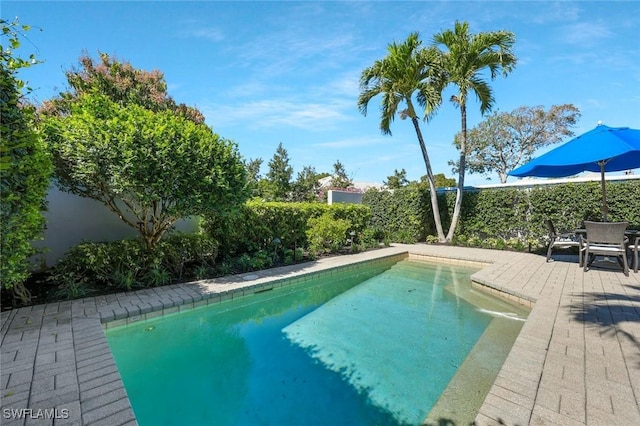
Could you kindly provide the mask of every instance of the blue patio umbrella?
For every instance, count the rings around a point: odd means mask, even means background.
[[[623,127],[614,128],[599,124],[596,128],[577,137],[532,160],[528,163],[507,173],[512,176],[523,177],[529,176],[542,177],[567,177],[584,171],[601,172],[602,197],[602,204],[603,220],[606,220],[607,211],[605,182],[604,173],[608,172],[628,170],[640,167],[640,130]]]

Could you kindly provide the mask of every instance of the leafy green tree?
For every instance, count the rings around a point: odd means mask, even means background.
[[[300,202],[312,202],[318,200],[318,193],[320,189],[320,185],[318,176],[315,171],[315,168],[311,166],[305,166],[302,171],[298,173],[296,180],[293,184],[293,201]]]
[[[71,91],[61,93],[60,96],[44,103],[42,109],[47,115],[64,114],[68,113],[70,106],[77,97],[89,93],[97,92],[107,96],[113,101],[121,105],[136,104],[156,112],[170,110],[198,124],[203,124],[205,120],[204,115],[197,109],[182,104],[178,104],[167,94],[167,84],[164,79],[164,75],[159,70],[147,71],[137,69],[127,62],[121,62],[105,53],[99,53],[100,62],[98,63],[85,53],[79,59],[79,67],[66,71],[66,77]]]
[[[387,177],[387,181],[383,182],[389,189],[395,189],[400,188],[406,186],[409,182],[406,177],[406,171],[404,168],[400,171],[394,168],[394,174]]]
[[[480,103],[480,110],[483,115],[492,109],[495,101],[492,89],[482,77],[482,73],[488,69],[492,80],[500,73],[506,77],[515,67],[517,59],[512,50],[516,38],[513,33],[506,31],[485,32],[476,34],[470,34],[468,23],[464,22],[456,22],[453,30],[446,30],[433,36],[434,45],[440,48],[440,62],[446,74],[446,84],[454,85],[457,89],[457,93],[451,97],[451,101],[460,109],[461,129],[459,148],[460,152],[457,193],[452,220],[447,236],[446,241],[452,240],[460,215],[462,203],[467,154],[467,101],[469,93],[474,93]]]
[[[348,188],[353,185],[352,181],[348,176],[345,168],[343,164],[337,159],[333,166],[333,170],[331,182],[331,186],[336,189],[344,189]]]
[[[468,170],[472,173],[489,174],[496,171],[501,183],[505,183],[509,171],[530,160],[539,148],[562,141],[562,139],[574,135],[571,127],[575,125],[581,114],[578,108],[570,104],[552,106],[547,112],[542,106],[528,107],[520,107],[509,113],[503,112],[496,112],[468,132],[467,139]],[[456,146],[460,149],[461,141],[460,132],[455,139]],[[457,169],[458,163],[448,162]]]
[[[245,167],[247,172],[247,186],[249,193],[251,197],[257,197],[261,196],[261,189],[260,182],[261,180],[260,169],[263,161],[261,157],[256,159],[250,159],[245,163]]]
[[[290,197],[291,189],[291,181],[293,173],[293,169],[288,162],[290,161],[287,151],[280,142],[274,155],[268,164],[269,169],[266,176],[266,179],[268,183],[268,198],[273,201],[282,201],[286,200]]]
[[[453,178],[448,178],[442,173],[434,175],[434,177],[436,188],[450,188],[456,186],[456,180]],[[427,176],[423,175],[421,178],[421,183],[427,182]]]
[[[443,173],[439,173],[434,176],[435,178],[436,187],[439,188],[444,188],[455,187],[456,185],[456,180],[453,178],[447,178]]]
[[[422,115],[425,119],[431,117],[442,101],[442,88],[445,80],[439,61],[441,56],[436,48],[422,48],[418,33],[413,33],[408,36],[407,40],[400,44],[394,42],[388,46],[388,55],[362,71],[360,79],[360,94],[358,100],[358,106],[361,113],[366,116],[369,101],[378,95],[382,95],[380,129],[383,134],[391,135],[390,126],[397,112],[402,119],[409,118],[414,126],[426,168],[430,192],[430,197],[438,239],[443,242],[445,238],[441,222],[434,176],[425,142],[420,127],[416,105],[421,107],[424,111]],[[401,105],[405,107],[402,111],[398,111]]]
[[[29,257],[36,252],[30,243],[41,237],[46,222],[41,212],[45,207],[45,197],[47,192],[52,166],[40,134],[35,131],[33,108],[22,103],[22,92],[25,88],[24,82],[17,77],[17,71],[38,62],[32,54],[28,59],[19,58],[14,51],[20,47],[20,37],[30,30],[29,25],[20,25],[17,20],[12,22],[0,20],[1,33],[0,58],[0,191],[2,198],[0,205],[0,272],[1,286],[11,291],[13,296],[25,304],[29,303],[31,296],[24,283],[30,274]]]
[[[62,190],[97,200],[103,203],[126,223],[139,232],[148,249],[153,249],[166,231],[180,218],[233,208],[246,200],[246,170],[235,144],[221,138],[205,125],[195,123],[168,110],[154,112],[134,103],[123,105],[114,102],[107,96],[99,94],[82,94],[69,105],[69,115],[44,116],[43,121],[44,134],[54,156],[54,162],[58,184]]]

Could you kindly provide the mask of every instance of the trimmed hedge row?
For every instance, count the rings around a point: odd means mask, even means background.
[[[318,218],[328,212],[337,220],[343,219],[349,221],[350,225],[349,233],[353,231],[357,234],[362,234],[367,227],[371,214],[370,208],[364,205],[348,204],[339,204],[329,205],[317,203],[262,202],[250,201],[234,212],[224,216],[218,215],[205,218],[201,223],[202,230],[220,243],[220,253],[225,257],[233,257],[246,253],[252,253],[273,248],[274,238],[279,240],[279,247],[292,250],[308,246],[307,234],[309,218]]]
[[[372,189],[363,194],[362,203],[371,209],[371,217],[369,225],[375,232],[383,234],[393,242],[412,243],[419,241],[424,241],[427,235],[434,233],[433,219],[428,190],[424,185],[411,185],[406,187],[395,189],[391,191],[381,191]],[[444,203],[444,198],[440,196],[440,204]]]
[[[464,195],[459,225],[454,237],[465,242],[471,240],[495,239],[505,241],[518,240],[526,246],[537,247],[545,244],[547,233],[544,220],[551,219],[559,230],[570,230],[581,226],[584,220],[600,220],[601,190],[599,182],[561,184],[528,188],[502,188],[468,191]],[[427,186],[413,185],[392,191],[371,190],[364,194],[363,203],[371,208],[371,227],[387,231],[391,241],[398,242],[423,241],[435,233]],[[640,229],[640,179],[623,182],[608,182],[606,186],[609,211],[608,221],[628,221],[630,228]],[[440,212],[444,228],[448,229],[455,199],[455,192],[439,194]]]

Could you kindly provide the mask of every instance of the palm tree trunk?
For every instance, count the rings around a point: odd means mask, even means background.
[[[432,210],[439,242],[444,242],[445,240],[444,232],[442,227],[437,196],[434,177],[426,147],[421,133],[418,120],[414,115],[411,119],[417,135],[427,171],[427,178],[429,185]]]
[[[461,143],[460,148],[459,171],[458,182],[456,194],[456,197],[452,219],[449,230],[446,237],[446,242],[450,242],[453,238],[460,214],[463,195],[464,181],[466,165],[466,148],[467,136],[466,113],[466,105],[464,101],[460,102],[461,120]]]

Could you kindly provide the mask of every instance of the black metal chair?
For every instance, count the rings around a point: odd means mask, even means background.
[[[561,249],[565,249],[573,247],[578,247],[580,243],[579,238],[577,238],[575,233],[558,233],[556,230],[552,220],[545,220],[549,233],[550,242],[548,247],[546,261],[549,262],[553,249],[557,248]]]
[[[629,276],[626,247],[628,240],[625,236],[625,231],[629,222],[597,222],[585,221],[586,237],[581,240],[581,258],[584,251],[583,265],[583,269],[586,273],[593,260],[589,257],[602,256],[614,256],[618,259],[625,275]]]

